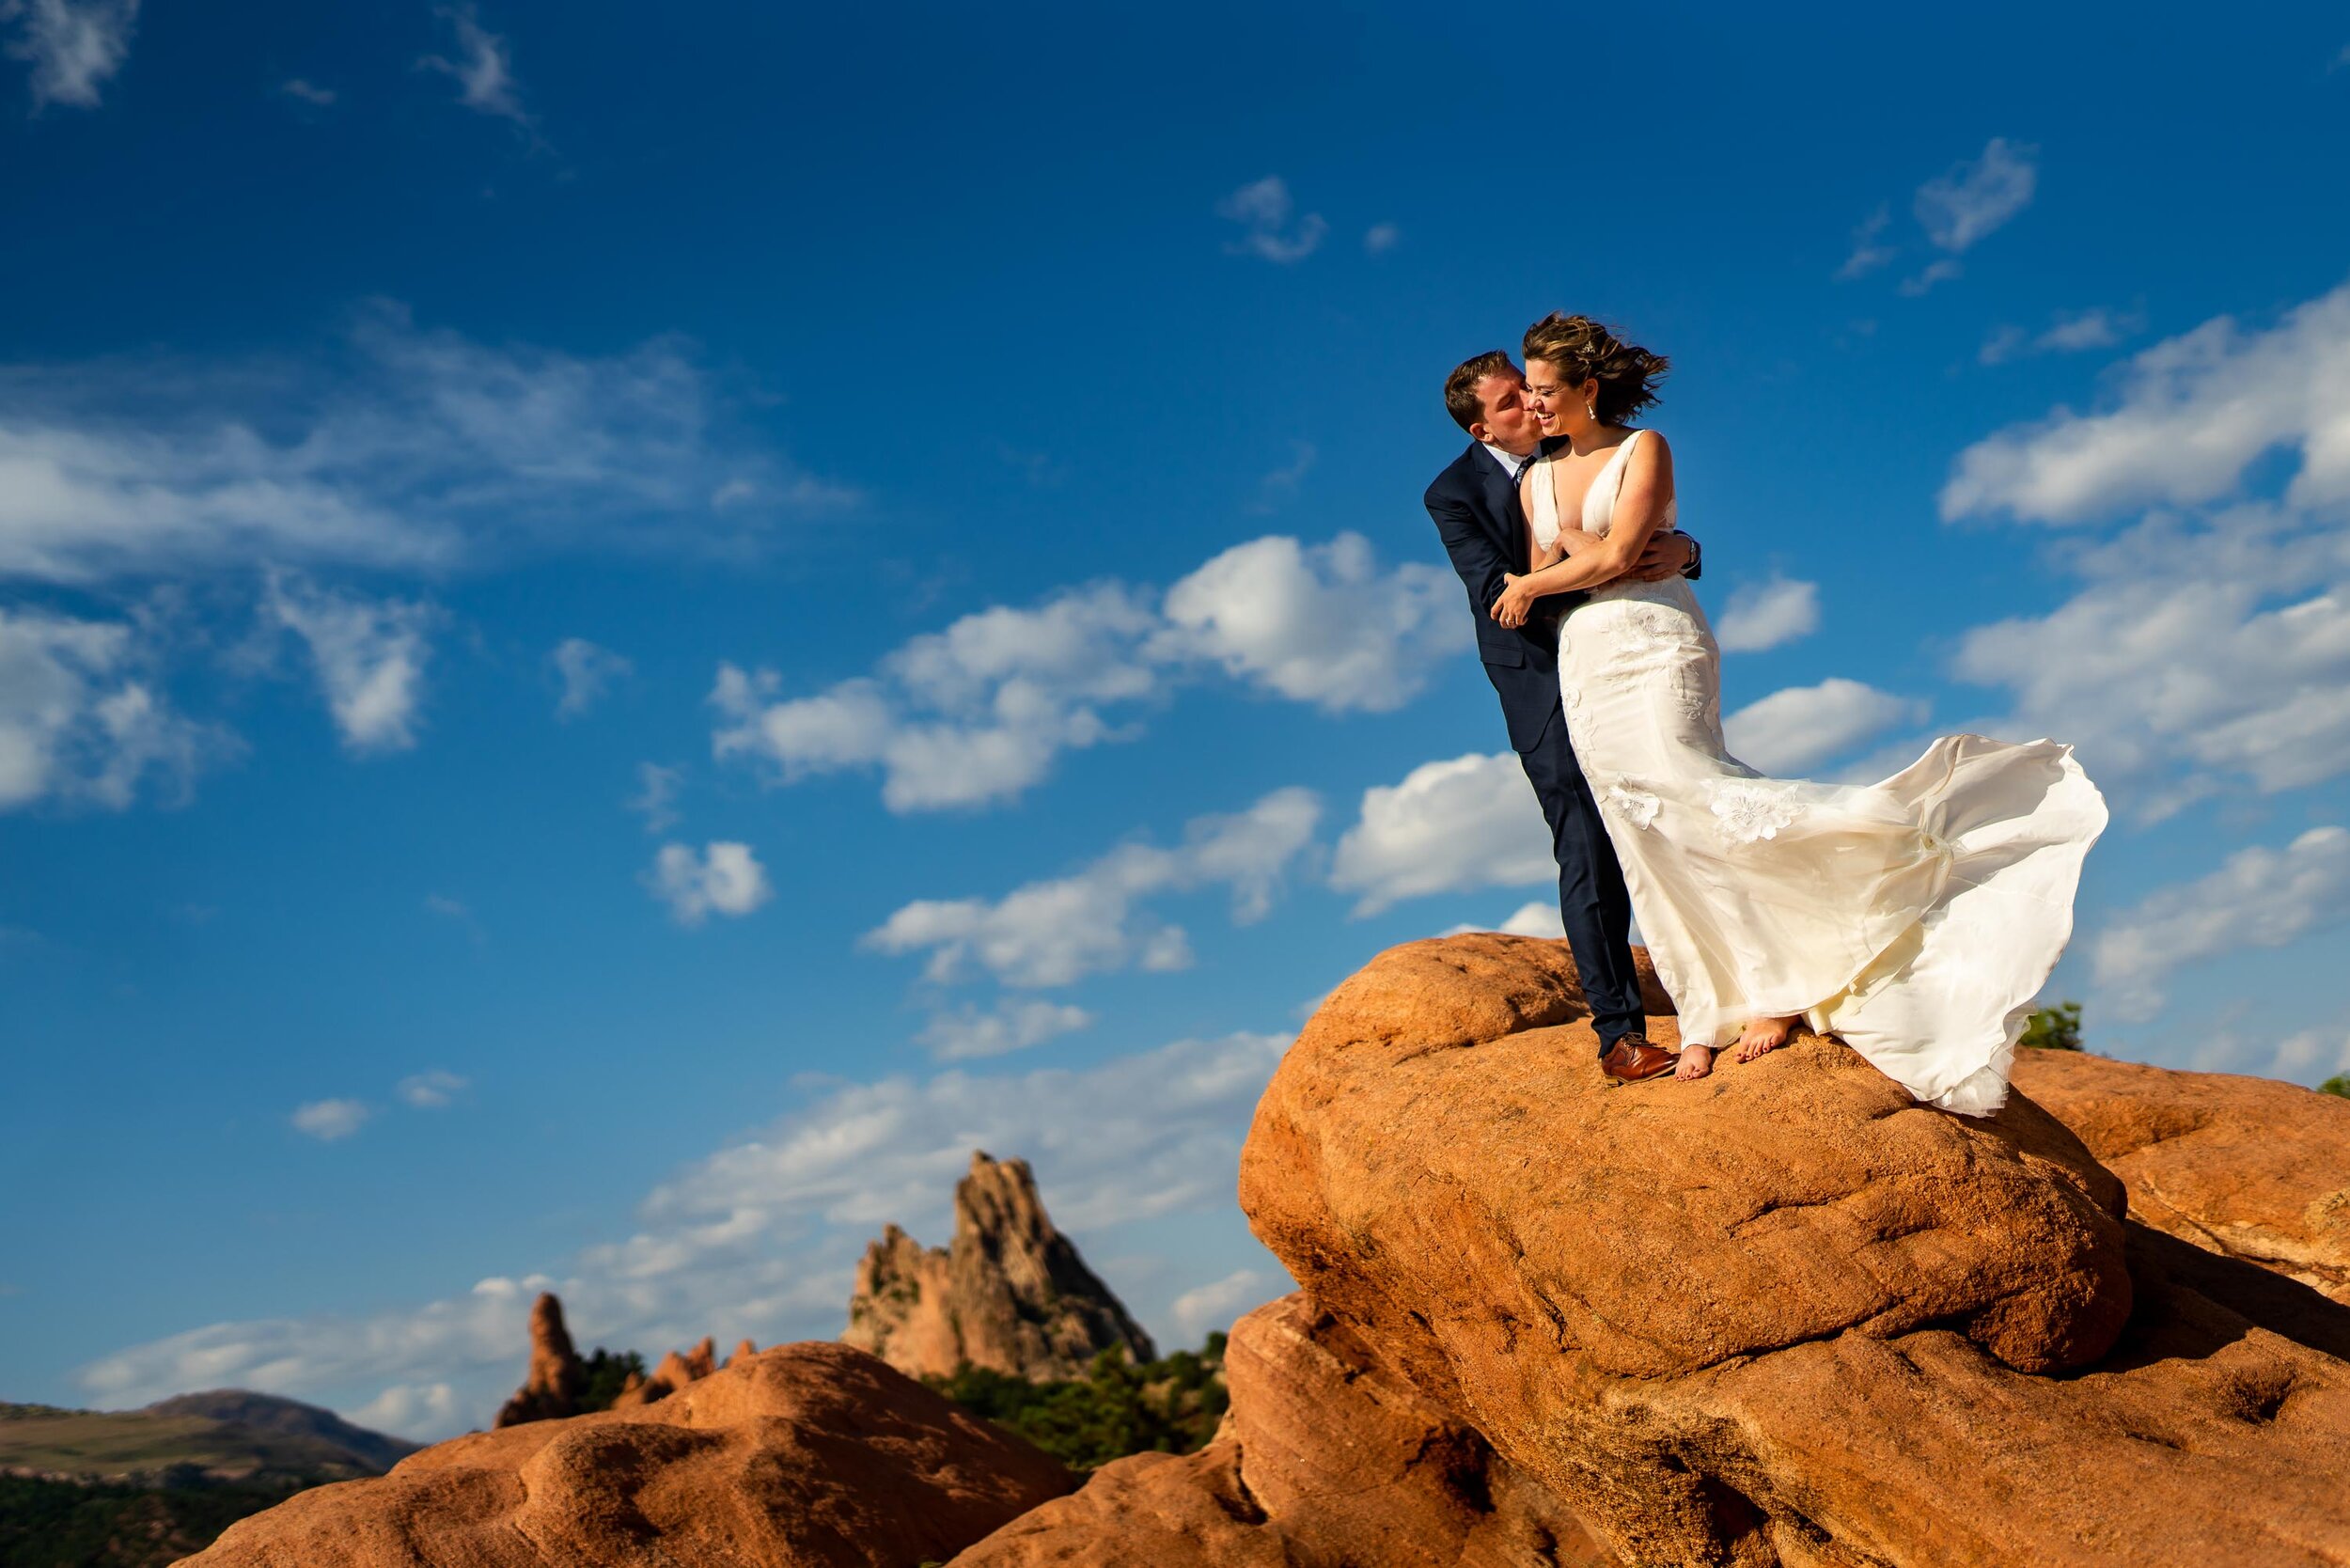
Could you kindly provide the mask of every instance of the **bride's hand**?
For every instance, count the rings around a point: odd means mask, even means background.
[[[1512,628],[1522,626],[1527,620],[1535,596],[1525,591],[1525,578],[1515,573],[1505,573],[1505,590],[1492,606],[1491,616],[1498,625]]]

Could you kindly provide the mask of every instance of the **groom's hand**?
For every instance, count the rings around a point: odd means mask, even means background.
[[[1677,531],[1660,532],[1651,537],[1638,561],[1626,575],[1638,581],[1662,581],[1682,575],[1690,561],[1694,547],[1688,536]]]

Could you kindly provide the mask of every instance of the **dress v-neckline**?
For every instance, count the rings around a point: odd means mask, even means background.
[[[1635,430],[1627,433],[1624,440],[1617,444],[1614,452],[1588,484],[1578,503],[1575,514],[1577,531],[1582,531],[1590,499],[1612,468],[1619,463],[1642,431]],[[1553,523],[1559,531],[1565,531],[1564,513],[1559,504],[1554,473],[1548,487]]]

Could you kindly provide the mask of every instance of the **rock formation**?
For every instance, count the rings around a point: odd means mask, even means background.
[[[557,1296],[542,1292],[535,1300],[529,1319],[530,1358],[525,1383],[498,1412],[493,1424],[496,1428],[576,1415],[586,1385],[586,1371],[567,1330]]]
[[[1258,1309],[1232,1326],[1226,1361],[1233,1403],[1224,1429],[1208,1448],[1189,1456],[1140,1453],[1103,1466],[1080,1491],[1026,1513],[951,1560],[950,1568],[1036,1568],[1071,1563],[1091,1568],[1382,1568],[1437,1564],[1444,1568],[1607,1568],[1611,1564],[1559,1498],[1494,1451],[1484,1439],[1384,1370],[1354,1334],[1298,1293]]]
[[[666,1353],[650,1374],[639,1380],[633,1372],[613,1403],[614,1409],[639,1409],[713,1373],[718,1369],[713,1338],[706,1336],[691,1352],[682,1353],[673,1350]],[[746,1338],[738,1350],[738,1356],[756,1353]]]
[[[1026,1161],[974,1153],[969,1172],[955,1187],[955,1232],[949,1247],[925,1249],[893,1223],[870,1246],[859,1264],[843,1341],[870,1352],[912,1375],[951,1374],[962,1363],[1038,1380],[1080,1376],[1099,1351],[1115,1348],[1140,1361],[1155,1358],[1151,1340],[1048,1219]]]
[[[868,1356],[838,1343],[798,1343],[740,1360],[647,1408],[543,1420],[439,1443],[406,1459],[386,1477],[315,1488],[232,1527],[188,1568],[566,1568],[642,1562],[680,1568],[901,1568],[947,1558],[1016,1515],[1067,1490],[1074,1480],[1054,1460]]]
[[[2272,1080],[2237,1075],[2173,1071],[2066,1051],[2019,1052],[2013,1081],[2068,1127],[2128,1187],[2132,1217],[2207,1250],[2269,1268],[2350,1304],[2350,1101]]]
[[[1240,1198],[1255,1230],[1324,1309],[1413,1389],[1571,1509],[1625,1562],[1801,1568],[2295,1565],[2349,1561],[2350,1313],[2302,1285],[2123,1221],[2123,1187],[2061,1124],[2022,1094],[1983,1122],[1924,1108],[1841,1045],[1808,1041],[1697,1084],[1609,1085],[1562,943],[1478,934],[1392,949],[1328,997],[1267,1087],[1244,1152]]]

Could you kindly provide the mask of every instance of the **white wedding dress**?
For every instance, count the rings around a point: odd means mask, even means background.
[[[1679,578],[1604,585],[1562,621],[1559,666],[1570,737],[1622,863],[1636,916],[1661,980],[1675,1001],[1684,1043],[1728,1044],[1749,1018],[1802,1015],[1819,1033],[1834,1033],[1919,1099],[1955,1112],[1986,1116],[2003,1105],[2013,1051],[2033,1002],[2071,935],[2074,899],[2084,856],[2108,820],[2104,799],[2064,745],[2044,741],[2015,745],[1966,734],[1935,740],[1918,761],[1875,786],[1845,786],[1764,777],[1728,754],[1719,719],[1719,650],[1688,584]],[[1582,505],[1581,528],[1606,533],[1636,431],[1595,477]],[[1545,551],[1559,536],[1557,504],[1545,456],[1533,472],[1531,528]]]

